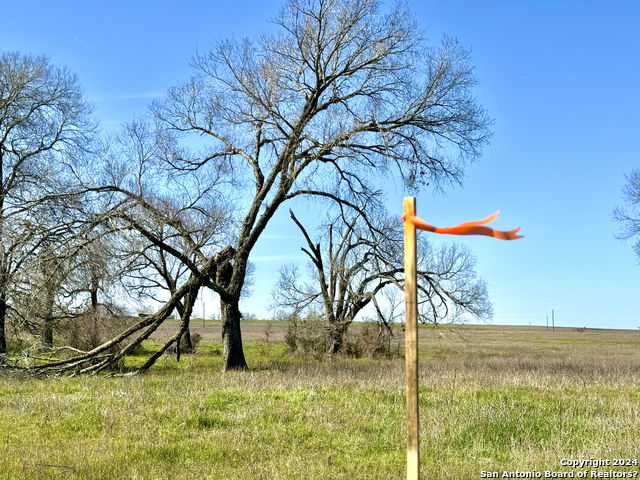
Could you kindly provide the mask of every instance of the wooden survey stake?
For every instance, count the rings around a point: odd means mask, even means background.
[[[520,228],[509,231],[500,231],[484,226],[497,218],[498,211],[483,220],[466,222],[449,228],[441,228],[435,227],[416,216],[415,197],[405,197],[403,205],[404,244],[405,266],[405,286],[406,324],[405,329],[406,347],[405,351],[406,365],[407,432],[407,480],[419,480],[419,424],[418,391],[418,341],[417,318],[417,267],[416,228],[439,234],[464,235],[480,235],[505,240],[515,240],[523,237],[518,234]]]
[[[418,397],[418,340],[417,317],[417,278],[416,227],[409,221],[405,219],[404,224],[405,290],[406,318],[405,332],[406,384],[407,418],[407,480],[419,480],[419,420]],[[404,197],[403,210],[405,216],[416,216],[415,197]]]

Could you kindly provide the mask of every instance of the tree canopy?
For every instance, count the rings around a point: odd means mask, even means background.
[[[197,53],[192,61],[194,71],[191,79],[169,89],[165,98],[152,104],[147,120],[130,123],[93,160],[88,171],[75,170],[91,206],[88,224],[107,232],[137,236],[152,247],[178,259],[189,271],[161,309],[95,349],[42,368],[70,368],[96,358],[102,359],[86,371],[97,371],[120,359],[135,344],[148,336],[185,297],[205,286],[220,296],[225,369],[247,368],[242,348],[239,302],[246,280],[250,253],[277,210],[294,198],[317,198],[357,215],[370,226],[389,180],[414,191],[427,185],[437,189],[461,182],[467,165],[477,159],[490,136],[490,119],[473,94],[475,79],[468,51],[447,36],[437,46],[429,45],[409,8],[402,1],[386,6],[376,0],[288,0],[273,20],[280,31],[251,39],[237,37],[215,41],[210,51]],[[136,336],[136,340],[117,354],[108,354],[110,348]]]
[[[91,116],[92,108],[85,98],[77,78],[66,69],[53,65],[47,57],[0,51],[0,354],[6,351],[5,327],[7,316],[16,311],[14,288],[25,263],[46,243],[56,235],[68,234],[68,224],[58,221],[65,210],[75,180],[69,177],[69,166],[79,160],[92,140],[96,125]]]

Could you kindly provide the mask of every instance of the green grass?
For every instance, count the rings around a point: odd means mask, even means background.
[[[404,359],[319,359],[288,354],[283,345],[255,343],[244,348],[251,371],[223,374],[220,344],[201,345],[197,354],[184,356],[178,364],[173,356],[163,358],[145,375],[130,377],[89,377],[54,379],[0,377],[0,479],[403,479],[406,458],[405,435]],[[420,370],[421,471],[425,479],[477,479],[482,471],[571,471],[560,465],[561,458],[640,458],[640,343],[628,334],[610,335],[598,341],[597,332],[590,337],[565,332],[564,336],[528,335],[501,328],[469,329],[463,332],[473,338],[470,344],[425,337]],[[141,364],[152,349],[127,359],[128,367]]]

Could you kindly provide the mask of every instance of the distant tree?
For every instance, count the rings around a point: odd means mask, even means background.
[[[46,242],[41,248],[28,252],[19,270],[13,278],[10,293],[11,302],[7,317],[15,335],[26,332],[40,339],[42,344],[51,346],[53,342],[54,329],[59,319],[59,290],[67,270],[66,260],[53,242]]]
[[[66,257],[56,250],[55,246],[51,244],[45,244],[36,257],[39,269],[31,280],[32,284],[31,295],[31,309],[35,314],[35,316],[41,325],[41,337],[44,344],[49,346],[53,346],[54,338],[54,330],[57,315],[55,311],[56,299],[59,295],[61,286],[65,279],[67,266]],[[34,284],[33,280],[38,281],[39,285]]]
[[[124,310],[118,298],[122,293],[117,287],[130,268],[127,257],[120,252],[121,240],[116,232],[98,232],[90,230],[79,234],[70,240],[67,249],[67,272],[61,286],[60,293],[66,305],[66,317],[77,320],[69,323],[69,328],[81,328],[86,346],[94,348],[100,345],[104,339],[102,333],[112,334],[108,325],[102,325],[114,317],[122,316]]]
[[[118,254],[114,236],[97,236],[85,231],[71,228],[72,222],[69,218],[62,220],[58,214],[57,219],[67,222],[66,231],[59,235],[47,235],[36,250],[32,251],[21,267],[19,276],[13,290],[11,311],[14,329],[22,330],[40,338],[44,345],[54,346],[54,333],[61,342],[72,340],[72,347],[77,348],[95,347],[101,344],[101,337],[113,334],[114,320],[123,316],[123,309],[117,302],[117,283],[126,265]],[[123,318],[114,324],[126,323]]]
[[[61,203],[69,189],[66,180],[69,166],[88,145],[95,127],[90,115],[92,109],[85,99],[77,78],[67,70],[54,65],[44,56],[25,55],[15,52],[0,52],[0,288],[0,354],[6,351],[6,319],[12,308],[12,287],[25,263],[39,248],[45,240],[63,227],[56,224],[53,230],[37,226],[48,217],[41,215],[45,203]]]
[[[627,182],[623,190],[624,207],[616,207],[613,213],[613,219],[622,223],[622,229],[616,237],[621,240],[626,240],[633,237],[637,237],[633,248],[640,262],[640,169],[636,169],[628,176],[626,176]]]
[[[435,188],[461,181],[466,164],[478,158],[489,137],[490,120],[473,95],[474,78],[468,52],[446,37],[439,48],[428,46],[410,11],[400,1],[385,10],[377,0],[288,0],[274,20],[282,32],[255,40],[235,39],[218,41],[211,52],[197,55],[193,61],[195,72],[190,81],[169,90],[166,98],[151,107],[163,148],[157,148],[157,156],[164,164],[163,178],[141,170],[138,186],[132,182],[134,161],[111,162],[108,172],[94,188],[112,197],[111,217],[124,228],[135,229],[160,248],[186,262],[190,277],[158,312],[87,355],[99,356],[115,342],[163,320],[192,289],[204,285],[220,296],[224,370],[247,368],[242,346],[239,303],[246,278],[249,255],[278,208],[291,199],[316,197],[368,216],[358,205],[370,204],[388,179],[395,178],[408,188],[416,189],[431,182]],[[159,211],[158,182],[166,191],[180,192],[182,209],[199,210],[205,198],[232,206],[234,223],[228,243],[206,250],[179,251],[159,239],[139,219]],[[166,224],[180,232],[187,245],[194,244],[177,215],[165,215]],[[66,364],[81,362],[87,357],[76,357]],[[140,152],[122,151],[121,155],[136,156]]]
[[[396,309],[389,304],[387,319],[378,301],[387,288],[404,288],[403,230],[400,219],[379,217],[376,228],[369,228],[358,214],[348,219],[340,217],[329,223],[323,236],[324,244],[313,242],[304,227],[290,210],[292,218],[305,237],[308,246],[300,248],[310,257],[311,282],[301,283],[296,264],[288,264],[280,269],[278,279],[273,291],[274,307],[286,316],[297,316],[306,312],[320,312],[328,327],[330,340],[329,353],[340,352],[349,326],[367,306],[374,306],[381,330],[387,327]],[[427,241],[419,240],[418,282],[420,321],[436,324],[457,319],[462,315],[468,314],[483,320],[489,320],[493,314],[484,280],[477,278],[474,269],[475,259],[468,249],[456,244],[435,250]]]
[[[188,268],[166,252],[150,245],[140,251],[128,277],[134,281],[130,285],[131,292],[136,294],[137,298],[148,298],[162,304],[162,295],[168,292],[171,296],[175,294],[179,286],[188,276]],[[190,318],[184,317],[187,312],[192,313],[197,296],[190,296],[179,301],[176,306],[179,317],[185,322],[185,330],[181,340],[176,341],[176,351],[178,362],[180,358],[182,343],[186,351],[192,351],[193,347],[191,343],[189,324]],[[185,308],[184,299],[189,300],[190,304]]]

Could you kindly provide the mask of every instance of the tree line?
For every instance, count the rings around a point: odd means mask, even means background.
[[[490,137],[491,120],[473,95],[475,80],[468,50],[447,36],[436,46],[428,44],[410,9],[402,2],[385,7],[375,0],[288,0],[273,20],[280,32],[253,39],[232,38],[215,41],[210,51],[194,55],[192,77],[168,89],[164,98],[153,103],[143,118],[124,124],[115,135],[102,133],[76,76],[43,56],[14,52],[0,52],[0,354],[7,352],[7,331],[28,331],[50,347],[56,345],[55,331],[84,322],[95,322],[94,335],[83,346],[32,364],[35,371],[88,373],[106,370],[150,336],[175,309],[181,318],[176,333],[151,355],[141,370],[149,368],[167,349],[188,340],[189,323],[198,292],[206,287],[220,300],[224,370],[247,368],[242,346],[240,300],[251,272],[250,254],[277,210],[300,198],[321,203],[329,214],[315,238],[291,210],[291,226],[301,231],[307,243],[301,247],[310,260],[310,276],[306,283],[294,264],[281,267],[273,296],[273,306],[284,316],[318,312],[331,327],[331,352],[340,351],[346,329],[366,307],[373,309],[383,329],[390,319],[381,302],[383,293],[403,285],[401,220],[384,211],[385,192],[392,181],[409,193],[461,184],[466,166],[477,160]],[[487,320],[492,314],[485,281],[475,276],[473,253],[457,244],[436,248],[423,239],[420,249],[419,277],[423,320],[438,322],[468,314]],[[155,313],[128,322],[101,336],[99,324],[124,315],[118,300],[127,296],[136,300],[153,299],[162,305]]]

